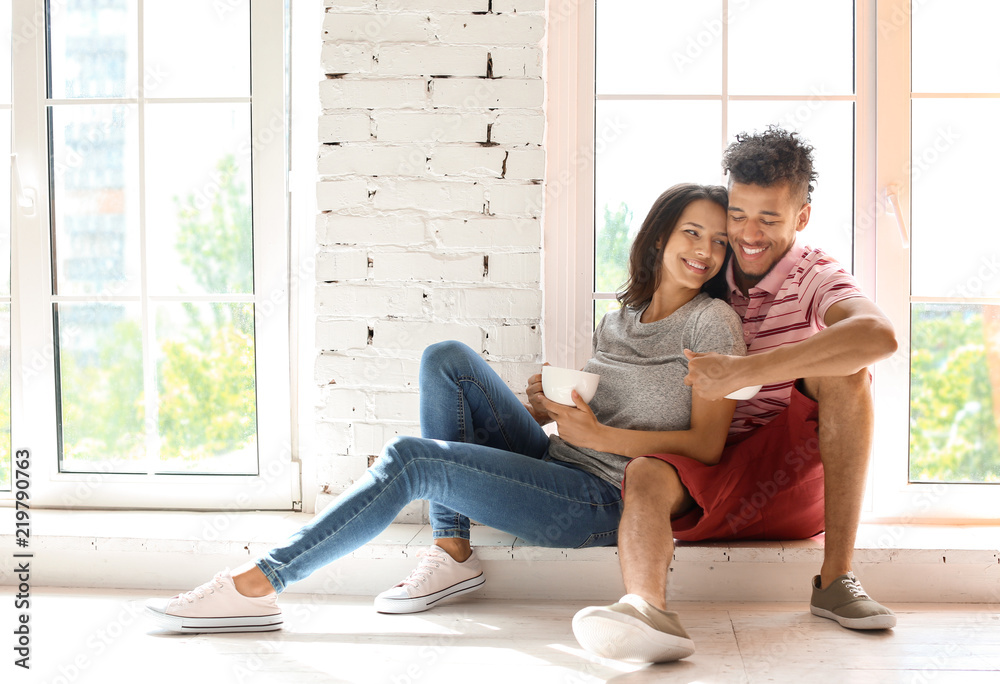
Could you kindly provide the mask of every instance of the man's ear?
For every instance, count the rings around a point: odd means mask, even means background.
[[[811,204],[806,202],[802,207],[796,217],[796,222],[795,231],[802,231],[808,223],[811,215]]]

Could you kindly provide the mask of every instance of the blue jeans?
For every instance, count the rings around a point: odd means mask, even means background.
[[[425,349],[420,367],[420,418],[423,437],[399,437],[388,443],[374,464],[351,488],[282,545],[256,561],[277,592],[372,540],[413,500],[426,499],[431,502],[430,515],[434,538],[469,538],[469,518],[515,535],[532,545],[571,548],[615,544],[623,504],[619,488],[575,466],[548,458],[548,437],[497,374],[470,348],[458,342],[440,342]]]

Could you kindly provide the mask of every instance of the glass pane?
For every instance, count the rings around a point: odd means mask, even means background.
[[[615,289],[627,263],[621,263],[622,244],[630,244],[656,198],[670,186],[683,182],[718,184],[722,182],[720,166],[719,133],[721,126],[721,111],[719,102],[687,101],[600,101],[596,108],[595,178],[596,224],[595,252],[597,267],[600,283]],[[666,122],[684,121],[685,133],[681,135]]]
[[[12,451],[11,430],[11,332],[10,324],[11,318],[11,306],[3,303],[0,307],[0,490],[9,490],[11,486],[11,455]]]
[[[147,97],[238,97],[250,95],[250,2],[208,2],[204,0],[144,0],[144,44]],[[178,49],[179,37],[183,42],[183,49]]]
[[[912,102],[911,213],[911,292],[917,296],[963,297],[1000,297],[1000,243],[996,216],[992,210],[982,208],[973,199],[972,189],[991,175],[991,161],[1000,154],[1000,141],[993,133],[1000,116],[1000,100],[994,99],[917,99]]]
[[[139,290],[139,249],[138,210],[139,202],[136,106],[132,105],[58,106],[51,108],[53,212],[55,291],[62,295],[108,295],[137,294]]]
[[[156,309],[158,420],[160,439],[160,472],[181,473],[185,472],[257,474],[255,364],[253,305],[248,303],[172,303],[159,305]]]
[[[994,0],[951,0],[947,2],[922,2],[912,16],[912,87],[915,92],[942,93],[968,92],[977,93],[1000,91],[1000,52],[996,47],[996,27],[1000,21],[1000,4]]]
[[[0,110],[0,189],[0,223],[0,297],[9,297],[11,293],[10,279],[11,267],[11,184],[11,166],[10,162],[11,144],[11,110]]]
[[[647,0],[604,0],[597,2],[596,19],[596,70],[597,92],[603,94],[721,94],[722,52],[722,3],[718,0],[694,2],[651,2]]]
[[[137,13],[138,3],[133,0],[76,0],[72,2],[51,3],[49,42],[52,98],[136,97],[138,92],[137,81],[138,68],[137,51]]]
[[[61,444],[61,472],[144,472],[145,446],[145,419],[140,308],[138,304],[63,303],[54,305],[58,347],[58,402]]]
[[[1000,482],[1000,344],[1000,306],[963,304],[914,304],[912,308],[910,448],[910,481],[973,482]]]
[[[774,123],[801,134],[806,141],[814,147],[815,168],[818,175],[815,190],[812,195],[812,212],[809,224],[800,236],[802,240],[829,253],[849,270],[853,268],[854,213],[853,209],[854,155],[854,103],[842,101],[804,100],[794,101],[731,102],[729,112],[729,140],[734,142],[736,133],[743,131],[763,131],[768,124]]]
[[[0,47],[0,95],[0,104],[11,104],[11,71],[12,65],[11,60],[12,38],[12,7],[11,0],[0,0]]]
[[[148,281],[152,294],[203,293],[253,293],[252,257],[251,186],[249,151],[250,131],[249,104],[149,104],[146,109],[146,224]]]
[[[826,0],[822,2],[803,2],[799,0],[754,0],[754,2],[730,2],[728,86],[731,95],[844,95],[854,93],[854,2],[850,0]]]
[[[620,309],[620,305],[617,300],[611,299],[613,300],[594,300],[594,323],[595,329],[605,314]]]

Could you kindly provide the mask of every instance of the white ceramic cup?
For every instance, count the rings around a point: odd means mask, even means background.
[[[759,392],[763,385],[758,385],[756,386],[748,386],[735,391],[725,396],[726,399],[741,400],[747,400],[755,396]]]
[[[566,368],[550,366],[543,366],[541,371],[543,392],[548,399],[564,405],[575,406],[570,392],[575,389],[582,399],[588,403],[592,400],[598,386],[600,375]]]

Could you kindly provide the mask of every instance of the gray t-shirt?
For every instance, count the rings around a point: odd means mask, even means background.
[[[732,355],[746,355],[740,318],[725,302],[701,293],[664,319],[650,323],[639,322],[645,307],[620,309],[605,315],[596,329],[593,339],[593,356],[582,370],[601,375],[595,396],[589,404],[599,422],[615,428],[660,431],[686,430],[690,428],[692,389],[682,381],[687,374],[687,362],[683,349]],[[550,438],[549,454],[554,459],[576,464],[586,471],[615,485],[620,485],[629,457],[572,445],[553,434]]]

